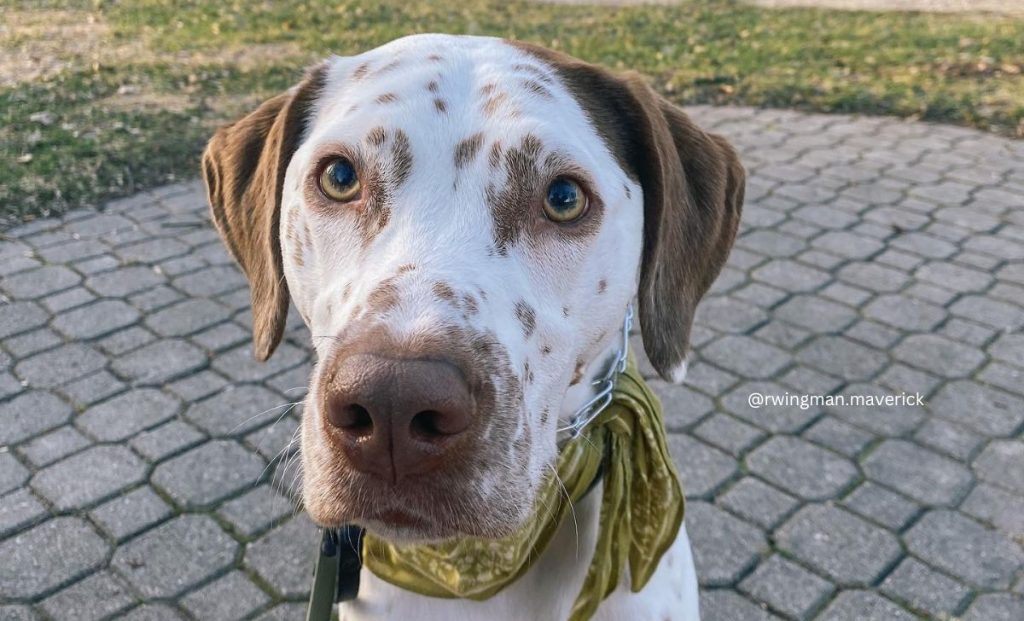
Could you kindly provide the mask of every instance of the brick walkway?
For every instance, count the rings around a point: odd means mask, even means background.
[[[674,449],[690,499],[687,517],[704,591],[703,606],[708,621],[804,618],[894,621],[951,614],[973,621],[1024,620],[1024,144],[965,130],[885,119],[803,115],[789,112],[701,108],[693,114],[741,146],[750,175],[743,229],[729,264],[701,311],[695,334],[697,357],[687,388],[653,383],[666,402]],[[250,361],[246,287],[208,225],[200,185],[194,182],[164,188],[110,204],[103,214],[83,210],[9,231],[0,244],[0,598],[0,619],[201,618],[301,619],[315,534],[305,517],[294,518],[285,494],[291,474],[276,458],[296,428],[298,410],[284,405],[299,400],[308,374],[306,334],[297,321],[268,365]],[[927,407],[748,407],[747,396],[836,392],[858,395],[924,393]]]

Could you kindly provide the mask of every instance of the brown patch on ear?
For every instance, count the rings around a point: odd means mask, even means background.
[[[675,381],[671,374],[684,362],[696,306],[723,267],[736,234],[742,208],[745,173],[734,150],[724,138],[700,130],[682,110],[658,95],[636,74],[617,76],[604,69],[529,43],[509,42],[513,46],[547,63],[581,104],[619,164],[642,187],[644,195],[644,241],[639,292],[641,329],[649,360],[664,378]]]
[[[530,338],[535,331],[536,323],[536,312],[531,306],[521,299],[515,305],[515,315],[521,324],[525,338]]]
[[[298,88],[269,99],[247,116],[218,130],[208,143],[202,159],[202,169],[213,220],[226,245],[248,279],[251,293],[255,358],[266,361],[280,341],[285,327],[289,293],[284,279],[280,243],[280,209],[285,173],[313,111],[313,106],[326,81],[326,64],[310,70]]]
[[[460,169],[466,166],[474,159],[482,144],[483,136],[482,132],[478,132],[456,144],[454,155],[454,163],[456,168]]]

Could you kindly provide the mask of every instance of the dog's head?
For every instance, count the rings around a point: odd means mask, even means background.
[[[542,48],[485,37],[409,36],[356,57],[334,57],[309,72],[304,82],[214,135],[202,160],[214,221],[250,282],[256,358],[267,359],[282,336],[290,296],[309,327],[318,356],[301,431],[305,507],[321,524],[359,523],[388,538],[431,541],[462,535],[500,537],[522,524],[557,455],[556,429],[591,394],[590,378],[602,373],[620,344],[623,316],[636,295],[645,347],[652,364],[668,380],[681,381],[695,307],[719,271],[732,245],[741,209],[745,173],[725,140],[699,130],[682,111],[658,96],[638,76],[621,76]]]

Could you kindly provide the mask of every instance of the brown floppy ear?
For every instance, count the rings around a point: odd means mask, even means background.
[[[689,337],[697,304],[720,272],[732,246],[741,214],[745,183],[745,173],[734,150],[722,137],[702,131],[681,110],[654,92],[638,74],[616,75],[603,68],[533,44],[510,41],[513,46],[550,64],[578,101],[624,170],[640,183],[644,196],[644,239],[638,295],[640,321],[645,349],[653,366],[665,379],[678,383],[684,378]]]
[[[653,365],[665,379],[678,383],[684,380],[690,333],[697,305],[720,272],[731,250],[741,215],[745,186],[745,173],[735,151],[723,137],[700,130],[682,110],[653,92],[637,75],[623,79],[643,112],[644,119],[634,130],[641,133],[645,151],[634,165],[641,179],[644,195],[644,242],[639,289],[640,321],[645,349]]]
[[[226,246],[245,274],[250,286],[255,358],[261,361],[268,359],[282,338],[289,302],[288,288],[284,279],[279,236],[279,219],[283,184],[287,167],[299,144],[325,81],[326,67],[319,66],[308,73],[303,82],[289,91],[267,100],[254,111],[237,122],[220,128],[210,140],[202,157],[202,168],[213,220]]]

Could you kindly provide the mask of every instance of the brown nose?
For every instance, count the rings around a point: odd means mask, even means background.
[[[339,432],[342,450],[355,470],[379,476],[395,482],[406,476],[427,473],[438,469],[457,448],[473,420],[474,403],[464,377],[454,365],[443,361],[419,359],[397,359],[371,354],[355,354],[339,360],[324,388],[324,404],[327,421]]]

